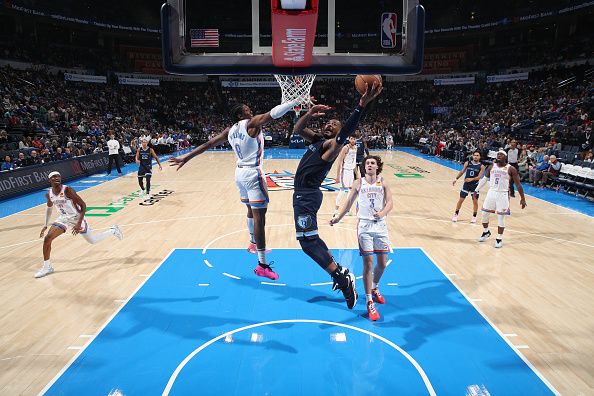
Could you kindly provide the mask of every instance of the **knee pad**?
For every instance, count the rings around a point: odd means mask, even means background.
[[[498,227],[504,228],[505,226],[505,215],[498,214]]]
[[[482,214],[482,223],[488,223],[489,219],[489,217],[490,213],[485,211],[483,211]]]
[[[314,237],[308,237],[299,240],[301,246],[303,251],[310,257],[321,267],[325,269],[333,262],[333,258],[329,253],[324,242],[317,235]]]

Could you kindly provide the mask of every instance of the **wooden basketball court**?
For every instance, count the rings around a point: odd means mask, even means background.
[[[246,248],[248,243],[244,207],[240,202],[234,182],[235,163],[231,152],[209,152],[193,160],[178,172],[167,166],[153,177],[152,194],[168,190],[149,205],[139,205],[143,200],[133,194],[139,189],[134,173],[80,192],[88,207],[96,207],[87,220],[92,229],[104,229],[117,222],[124,233],[124,240],[109,239],[91,247],[80,236],[62,235],[53,244],[52,263],[57,272],[41,279],[32,276],[42,263],[42,244],[39,238],[45,208],[40,206],[0,219],[0,261],[2,268],[0,287],[3,302],[0,308],[0,391],[6,395],[32,395],[41,391],[105,324],[174,248]],[[526,210],[519,209],[519,198],[512,199],[512,215],[507,221],[503,249],[493,248],[494,238],[479,245],[481,225],[470,225],[471,200],[464,203],[458,224],[450,221],[461,184],[451,185],[456,171],[403,152],[380,152],[386,164],[383,173],[393,191],[394,209],[389,216],[390,239],[395,247],[422,247],[466,295],[543,376],[563,395],[594,395],[594,344],[591,339],[594,326],[594,274],[592,266],[594,220],[590,217],[529,196]],[[270,203],[267,216],[267,243],[271,249],[300,248],[294,236],[291,190],[270,191]],[[331,248],[356,248],[355,217],[346,217],[338,228],[326,225],[333,212],[336,193],[325,191],[323,205],[318,218],[321,236]],[[296,171],[298,159],[269,159],[263,164],[266,172]],[[302,272],[315,272],[324,279],[322,271],[311,260],[303,263]],[[421,177],[397,177],[405,169]],[[257,263],[255,257],[245,264],[250,270]],[[496,219],[491,216],[491,230],[496,227]],[[335,177],[334,167],[328,177]],[[397,255],[393,265],[398,266]]]

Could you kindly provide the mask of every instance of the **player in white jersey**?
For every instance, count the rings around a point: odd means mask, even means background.
[[[48,177],[52,186],[46,195],[47,205],[45,217],[45,224],[40,233],[40,238],[44,237],[45,232],[48,227],[54,205],[59,213],[59,217],[52,223],[43,243],[43,253],[44,261],[42,267],[35,275],[36,278],[43,277],[55,271],[50,262],[51,245],[53,240],[71,229],[73,236],[80,233],[86,241],[94,245],[110,236],[114,236],[122,241],[123,236],[121,231],[117,225],[114,225],[108,230],[98,234],[93,233],[84,217],[86,206],[85,202],[77,194],[72,188],[62,184],[60,172],[54,171],[49,173]]]
[[[513,180],[517,188],[521,198],[520,203],[522,209],[526,208],[526,202],[523,189],[516,169],[507,163],[507,153],[503,150],[499,150],[495,161],[489,166],[485,172],[485,177],[482,178],[475,190],[478,193],[481,187],[489,181],[489,189],[482,208],[483,213],[482,222],[484,230],[478,242],[484,242],[491,234],[488,228],[490,213],[497,213],[498,219],[498,234],[496,239],[495,248],[502,248],[502,239],[505,226],[505,216],[511,214],[509,203],[509,190],[510,180]]]
[[[348,142],[341,150],[339,154],[338,161],[337,177],[336,180],[341,183],[339,192],[336,198],[336,213],[339,209],[342,201],[352,187],[354,180],[360,178],[360,174],[356,162],[357,148],[355,135],[350,135]]]
[[[386,142],[387,150],[392,150],[394,142],[392,134],[391,133],[386,136]]]
[[[378,285],[387,264],[387,255],[390,249],[387,224],[385,218],[392,209],[393,205],[391,192],[383,177],[379,176],[383,167],[383,162],[379,156],[370,155],[365,158],[365,177],[355,180],[345,203],[335,217],[330,220],[330,225],[338,223],[357,199],[358,205],[358,238],[360,253],[363,258],[363,278],[367,302],[367,308],[370,320],[375,321],[381,317],[375,308],[374,301],[380,304],[385,304],[385,299],[379,291]],[[377,265],[373,269],[373,254],[377,255]]]
[[[170,158],[171,166],[177,166],[178,170],[192,158],[201,154],[210,148],[221,145],[228,141],[235,154],[237,167],[235,174],[235,179],[240,195],[240,201],[247,205],[247,222],[251,238],[248,251],[258,254],[258,264],[254,270],[255,274],[274,280],[278,280],[278,274],[274,272],[266,260],[265,221],[265,216],[269,200],[265,175],[262,169],[264,142],[261,126],[284,115],[299,103],[293,101],[278,105],[265,114],[253,115],[248,105],[240,104],[233,107],[230,112],[236,123],[183,157]]]

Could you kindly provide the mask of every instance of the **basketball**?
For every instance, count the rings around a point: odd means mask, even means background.
[[[362,95],[366,92],[366,83],[371,87],[375,83],[381,86],[382,84],[382,79],[381,75],[357,75],[355,79],[355,86],[358,92]]]

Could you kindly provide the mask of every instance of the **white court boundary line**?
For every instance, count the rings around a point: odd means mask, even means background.
[[[85,351],[87,347],[91,345],[95,339],[107,326],[115,317],[127,304],[162,265],[162,264],[168,260],[171,255],[176,249],[175,248],[170,250],[170,251],[165,257],[155,268],[149,275],[131,294],[107,320],[95,334],[90,339],[85,346],[80,349],[72,358],[56,375],[39,393],[39,396],[44,395],[59,378],[65,373],[81,354]]]
[[[547,380],[544,377],[530,362],[518,349],[515,345],[513,345],[499,328],[492,323],[488,318],[474,302],[472,298],[471,300],[462,289],[452,280],[432,257],[426,252],[424,248],[420,247],[418,249],[422,251],[425,255],[435,266],[463,296],[483,318],[498,334],[508,345],[521,359],[555,395],[560,396],[560,392]]]
[[[403,355],[416,369],[423,381],[430,395],[435,396],[436,392],[426,374],[420,365],[416,360],[400,347],[391,341],[381,336],[370,331],[346,324],[322,320],[300,319],[292,319],[288,320],[280,320],[258,323],[246,326],[224,333],[210,340],[203,344],[187,356],[177,367],[171,376],[162,394],[164,396],[168,396],[179,374],[189,361],[199,353],[215,342],[228,336],[249,329],[270,325],[288,323],[312,323],[336,326],[350,329],[373,337],[385,343]]]

